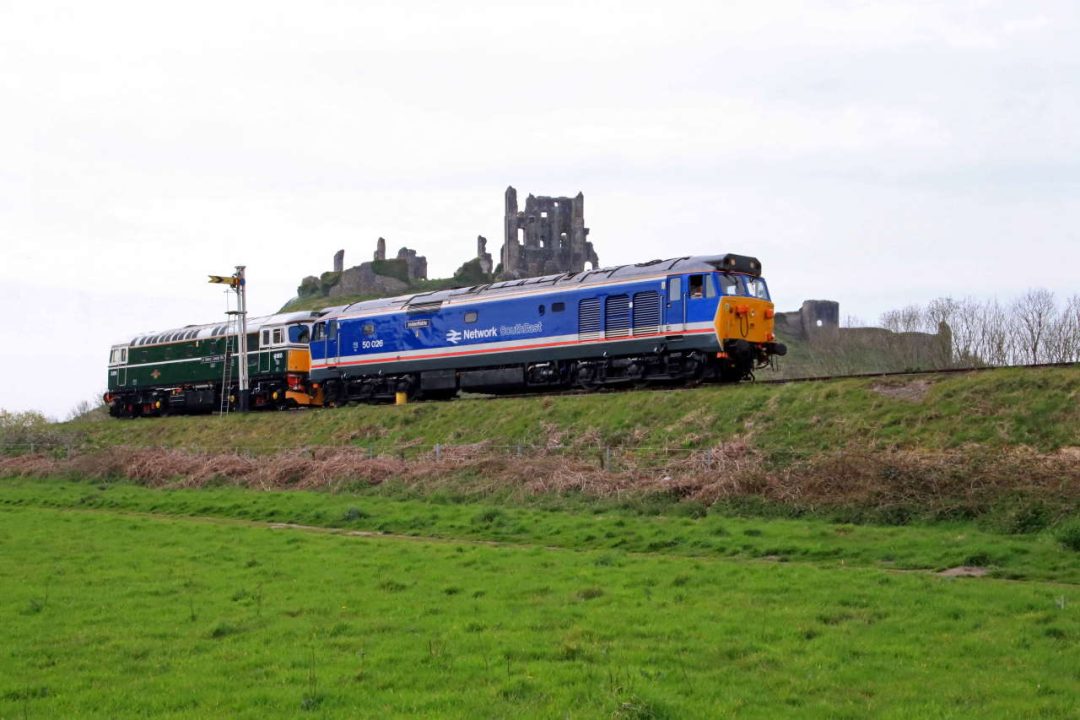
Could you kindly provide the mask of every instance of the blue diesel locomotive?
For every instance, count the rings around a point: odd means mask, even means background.
[[[751,257],[731,254],[670,259],[361,302],[333,311],[313,324],[310,378],[328,404],[389,400],[402,391],[415,398],[449,398],[460,392],[507,393],[652,383],[737,382],[787,350],[773,335],[774,311],[758,260]]]

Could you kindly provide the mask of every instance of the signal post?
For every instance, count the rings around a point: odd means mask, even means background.
[[[240,412],[247,412],[250,408],[250,393],[248,367],[248,358],[246,316],[246,287],[245,270],[246,266],[238,265],[234,274],[230,276],[209,275],[210,284],[226,284],[237,293],[237,310],[228,312],[237,316],[239,329],[237,348],[239,399],[238,408]],[[222,393],[228,392],[228,388],[222,387]]]

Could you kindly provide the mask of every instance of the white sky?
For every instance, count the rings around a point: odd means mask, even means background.
[[[502,242],[502,190],[513,183],[520,195],[586,193],[586,223],[604,265],[695,253],[739,252],[760,257],[779,309],[793,309],[808,297],[838,299],[842,312],[873,321],[883,310],[944,295],[1010,298],[1030,286],[1047,287],[1061,296],[1080,291],[1080,26],[1076,2],[552,2],[97,3],[0,2],[0,295],[8,312],[0,408],[42,410],[54,417],[105,390],[108,345],[140,331],[221,319],[225,298],[204,276],[248,265],[252,312],[272,312],[293,295],[301,277],[330,269],[333,251],[345,247],[347,267],[369,258],[378,235],[427,255],[431,276],[446,276],[473,253],[478,232],[496,255]]]

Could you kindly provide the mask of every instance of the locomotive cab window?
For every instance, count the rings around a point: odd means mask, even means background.
[[[478,318],[478,313],[475,311],[469,311],[464,314],[464,322],[469,323],[473,323],[477,322]]]
[[[319,341],[325,339],[326,335],[326,322],[317,322],[313,327],[313,332],[312,339],[315,341]]]
[[[741,294],[738,278],[734,276],[726,274],[721,274],[719,277],[722,293],[724,295],[736,295]]]
[[[127,363],[127,355],[128,353],[127,348],[122,348],[120,351],[120,363]]]
[[[289,341],[293,343],[305,343],[309,341],[310,333],[307,327],[303,325],[293,325],[288,328]]]
[[[770,299],[765,281],[761,278],[755,277],[744,277],[747,288],[747,296],[766,300]]]
[[[260,347],[267,347],[270,343],[270,330],[262,330],[261,335],[261,343]]]
[[[273,334],[272,340],[273,344],[277,345],[283,343],[283,332],[282,328],[274,328],[272,332]]]
[[[688,286],[689,290],[689,295],[691,299],[697,299],[705,297],[705,290],[704,275],[691,275],[689,278],[689,282]]]

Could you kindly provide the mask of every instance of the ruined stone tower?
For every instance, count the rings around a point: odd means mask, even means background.
[[[504,195],[504,243],[500,256],[502,268],[501,276],[508,279],[568,272],[581,272],[589,262],[592,268],[598,267],[598,259],[591,242],[587,241],[589,231],[584,224],[584,197],[580,192],[573,198],[528,195],[523,212],[518,210],[516,190],[510,185]]]

